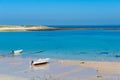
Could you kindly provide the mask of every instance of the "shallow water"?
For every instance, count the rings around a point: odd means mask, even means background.
[[[71,59],[75,60],[75,59],[79,60],[83,60],[102,61],[120,61],[120,56],[119,58],[120,52],[120,31],[116,31],[110,30],[112,31],[98,30],[81,30],[83,31],[77,30],[72,31],[74,30],[67,31],[63,30],[64,31],[47,31],[29,32],[1,32],[0,35],[0,55],[11,56],[10,53],[12,50],[23,49],[24,51],[22,55],[20,56],[27,57],[46,57],[58,59]]]

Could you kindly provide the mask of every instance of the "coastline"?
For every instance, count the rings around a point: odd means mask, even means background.
[[[66,28],[53,27],[45,26],[0,26],[0,32],[15,32],[28,31],[47,31],[45,30],[49,31],[60,30],[120,30],[120,28],[81,28],[83,27],[79,28],[68,28],[70,27]]]
[[[108,80],[114,78],[120,79],[120,62],[105,62],[97,61],[99,62],[93,61],[88,61],[70,60],[59,60],[51,59],[50,63],[46,65],[40,66],[36,66],[32,67],[31,68],[30,63],[32,60],[36,60],[35,58],[31,58],[13,57],[5,57],[0,59],[0,70],[1,70],[0,74],[3,74],[1,75],[0,75],[4,80],[8,80],[7,79],[5,79],[6,76],[4,75],[10,75],[6,78],[13,77],[9,80],[13,80],[14,76],[16,79],[15,75],[16,76],[24,79],[21,80],[27,80],[39,78],[39,79],[43,79],[54,80],[52,79],[63,80],[63,79],[67,80],[71,79],[72,80],[79,80],[80,78],[84,80],[98,80],[98,78],[102,78],[104,80]],[[9,70],[9,74],[8,72],[7,70]],[[8,65],[9,67],[9,68],[7,67]]]
[[[0,27],[0,32],[14,32],[18,31],[16,32],[23,31],[32,31],[45,30],[50,30],[55,29],[53,27],[41,26],[2,26],[4,27]]]
[[[47,65],[33,66],[30,65],[32,60],[37,60],[37,58],[29,57],[23,58],[25,57],[18,56],[10,57],[2,56],[1,54],[0,59],[0,78],[3,80],[81,80],[79,79],[84,80],[120,80],[120,64],[119,60],[117,61],[108,62],[103,60],[99,61],[89,61],[91,60],[86,61],[74,60],[51,59],[49,63]],[[15,27],[1,27],[0,30],[1,30],[0,32],[17,32],[26,31],[24,32],[31,31],[48,30],[120,30],[120,29],[114,28],[116,29],[109,28],[105,29],[107,28],[102,29],[102,28],[97,29],[99,28],[56,28],[52,27],[50,28],[46,26],[15,26],[17,27],[13,26]],[[103,52],[102,55],[106,55],[110,53]],[[114,57],[119,58],[119,55],[115,54],[117,55],[113,55]],[[111,38],[109,37],[107,40],[108,40]],[[119,37],[117,41],[119,42]],[[10,45],[9,49],[11,47]],[[98,56],[95,57],[98,58]],[[116,42],[116,37],[115,40]],[[46,41],[48,40],[47,38]],[[30,38],[31,40],[31,37]],[[113,39],[114,41],[114,38]],[[8,44],[7,45],[8,47]],[[36,46],[35,47],[36,49]]]

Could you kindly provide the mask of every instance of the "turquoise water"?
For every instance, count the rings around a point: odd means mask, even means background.
[[[120,31],[116,31],[94,30],[85,30],[81,31],[77,30],[73,31],[74,30],[68,31],[62,30],[64,31],[47,31],[29,32],[1,32],[0,35],[0,55],[11,56],[10,53],[12,50],[23,49],[24,51],[22,55],[20,56],[25,57],[47,57],[57,59],[66,59],[79,60],[83,60],[102,61],[120,61]],[[44,52],[39,52],[42,50]]]

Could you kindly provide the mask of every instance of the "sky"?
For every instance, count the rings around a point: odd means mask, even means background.
[[[120,0],[0,0],[0,24],[5,25],[120,25]]]

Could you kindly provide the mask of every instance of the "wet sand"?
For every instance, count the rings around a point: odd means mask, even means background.
[[[86,68],[84,67],[88,67],[93,68],[99,72],[107,74],[120,74],[120,62],[105,62],[101,61],[103,62],[95,61],[71,61],[67,60],[69,61],[65,60],[67,61],[63,61],[63,63],[60,61],[63,65],[67,65],[76,64],[81,65],[79,66]]]
[[[19,78],[14,76],[2,75],[0,73],[0,80],[29,80],[24,78]]]
[[[59,60],[51,59],[49,63],[45,65],[31,66],[30,64],[32,60],[38,60],[34,58],[30,58],[12,57],[5,57],[0,59],[0,78],[3,80],[36,80],[69,80],[120,80],[120,62],[100,62],[86,61],[82,61],[64,60]]]

